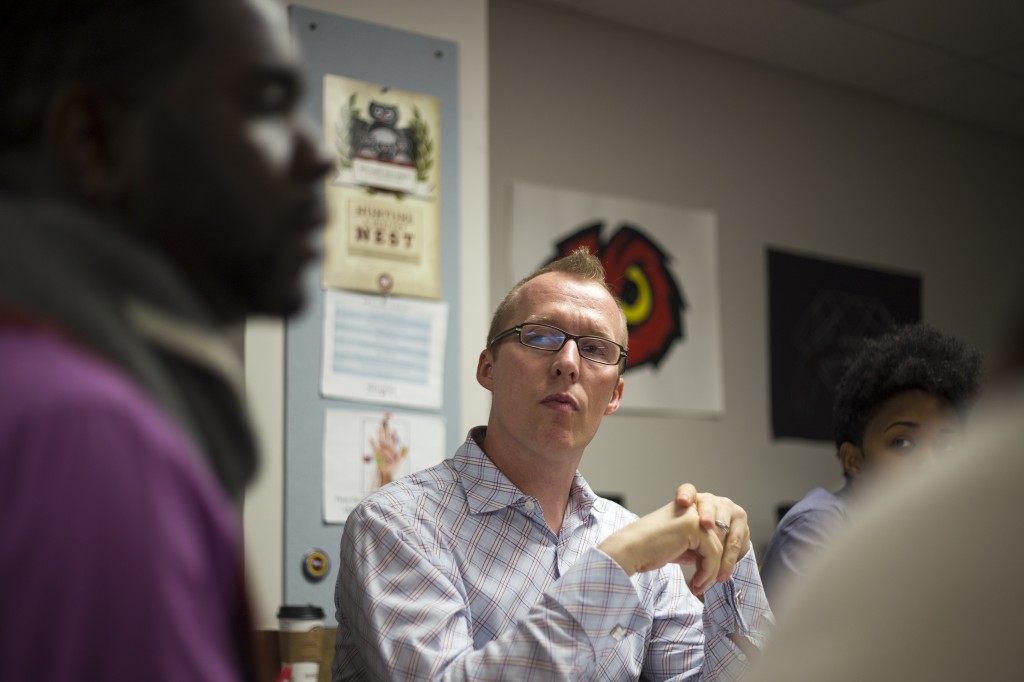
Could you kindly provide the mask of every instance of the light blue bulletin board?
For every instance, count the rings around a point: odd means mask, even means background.
[[[441,186],[440,203],[442,297],[449,307],[444,363],[443,405],[440,411],[413,412],[443,417],[446,424],[446,454],[452,454],[465,435],[458,432],[460,359],[457,355],[457,332],[460,321],[458,263],[459,226],[458,167],[458,49],[455,43],[298,7],[288,8],[292,35],[302,52],[307,65],[309,112],[319,131],[322,127],[323,78],[327,73],[436,97],[440,101],[441,119],[440,151]],[[287,604],[313,604],[323,607],[329,626],[335,623],[333,597],[342,525],[323,522],[323,449],[325,409],[332,408],[387,410],[399,416],[407,409],[322,398],[320,388],[324,296],[320,266],[309,269],[305,283],[308,297],[307,310],[287,323],[285,345],[284,599]],[[322,549],[330,559],[329,571],[320,582],[311,582],[303,573],[304,556],[312,549]]]

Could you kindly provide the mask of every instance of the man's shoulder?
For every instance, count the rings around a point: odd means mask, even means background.
[[[0,384],[0,403],[6,416],[25,412],[121,409],[139,409],[142,396],[137,386],[121,371],[56,332],[42,329],[7,327],[0,325],[0,374],[5,378]]]
[[[232,536],[233,511],[189,439],[166,413],[123,372],[58,334],[45,330],[0,326],[0,449],[0,467],[10,479],[7,483],[60,499],[67,509],[101,499],[107,508],[132,508],[139,519],[148,510],[159,508],[180,518],[203,519]],[[64,475],[52,477],[54,470]]]
[[[408,514],[425,509],[436,509],[439,505],[456,503],[453,497],[462,495],[457,471],[451,466],[451,460],[446,460],[435,465],[404,476],[371,493],[356,507],[367,512],[378,513],[384,510],[393,513]]]
[[[178,453],[191,447],[176,425],[136,383],[119,369],[52,330],[0,326],[0,433],[0,439],[17,438],[20,445],[27,448],[33,440],[55,451],[61,443],[70,446],[73,433],[82,436],[79,456],[88,456],[93,449],[106,451],[108,456],[116,456],[115,444],[145,444],[145,449]],[[99,447],[102,439],[109,447]]]

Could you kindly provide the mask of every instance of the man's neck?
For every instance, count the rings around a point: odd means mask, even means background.
[[[572,484],[582,453],[578,456],[561,459],[553,458],[542,458],[510,450],[498,443],[496,439],[487,440],[485,437],[477,443],[494,465],[521,491],[539,501],[547,524],[555,535],[559,534],[567,506]]]

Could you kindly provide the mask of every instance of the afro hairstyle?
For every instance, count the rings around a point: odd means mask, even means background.
[[[883,335],[865,339],[850,359],[836,390],[834,406],[834,438],[837,449],[846,441],[860,447],[867,425],[885,401],[898,394],[914,389],[943,398],[962,415],[977,392],[981,366],[981,356],[977,351],[923,323],[916,323],[893,329]]]

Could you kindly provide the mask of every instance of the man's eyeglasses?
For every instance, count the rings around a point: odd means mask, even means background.
[[[498,334],[491,340],[489,347],[506,337],[517,334],[521,344],[531,348],[553,352],[560,351],[569,339],[576,342],[580,356],[594,362],[610,365],[616,365],[627,357],[627,351],[619,344],[606,338],[595,336],[576,336],[550,325],[533,323],[519,325]]]

